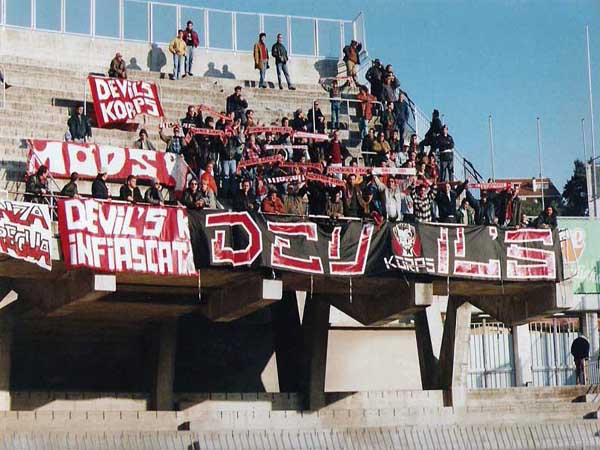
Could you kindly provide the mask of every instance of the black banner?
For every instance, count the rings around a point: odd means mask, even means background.
[[[302,221],[296,218],[240,212],[217,212],[189,211],[189,225],[195,264],[198,269],[211,266],[269,268],[316,275],[349,276],[392,274],[401,272],[441,277],[486,280],[521,281],[562,281],[562,260],[557,230],[541,229],[504,230],[496,227],[434,225],[428,224],[386,223],[378,229],[373,223],[320,221]]]

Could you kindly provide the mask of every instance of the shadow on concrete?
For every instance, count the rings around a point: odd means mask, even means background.
[[[337,76],[338,72],[338,60],[320,60],[315,62],[314,66],[318,73],[321,78],[332,77]]]
[[[131,70],[142,70],[142,69],[137,63],[137,59],[134,57],[133,56],[130,60],[129,66],[128,64],[126,67],[126,69]]]
[[[166,65],[167,61],[166,56],[163,50],[155,43],[151,44],[151,49],[148,53],[147,58],[147,66],[150,71],[157,72],[161,72],[162,68]]]
[[[202,75],[205,77],[210,77],[228,79],[234,79],[236,78],[235,74],[229,71],[229,67],[226,63],[222,66],[222,70],[217,69],[214,62],[208,62],[208,70]]]

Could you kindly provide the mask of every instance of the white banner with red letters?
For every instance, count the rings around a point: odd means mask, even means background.
[[[77,172],[81,179],[94,179],[102,168],[107,169],[108,180],[115,182],[125,181],[128,175],[132,174],[141,179],[150,180],[156,177],[164,187],[173,187],[177,192],[185,189],[186,177],[188,173],[188,167],[183,157],[175,154],[128,148],[115,147],[108,145],[85,144],[81,143],[33,140],[29,141],[30,147],[28,159],[28,175],[34,174],[41,165],[46,165],[53,177],[59,179],[69,179],[71,172]]]
[[[123,79],[100,77],[89,75],[88,79],[94,104],[94,109],[98,126],[102,128],[108,125],[126,122],[133,119],[138,114],[145,114],[155,117],[165,117],[159,98],[157,86],[153,83]]]
[[[145,206],[116,202],[102,202],[91,199],[59,199],[58,204],[58,214],[60,235],[65,264],[67,268],[85,267],[104,272],[134,272],[167,276],[198,276],[194,264],[188,224],[187,210],[182,208]]]
[[[51,270],[51,242],[52,238],[50,209],[48,205],[12,201],[0,200],[0,253],[35,264],[47,270]]]

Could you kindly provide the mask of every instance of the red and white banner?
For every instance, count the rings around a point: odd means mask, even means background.
[[[294,138],[301,138],[312,139],[318,141],[328,141],[330,137],[326,134],[314,133],[299,131],[295,131],[293,135]]]
[[[365,175],[371,173],[375,175],[398,175],[411,176],[416,174],[416,168],[406,168],[370,167],[359,167],[357,166],[341,167],[332,166],[327,168],[327,174],[350,174]]]
[[[103,127],[110,124],[123,123],[133,119],[138,114],[145,114],[155,117],[165,117],[160,101],[157,88],[155,84],[142,81],[93,76],[89,75],[88,79],[94,104],[94,108],[98,126]]]
[[[283,161],[283,157],[280,155],[274,155],[276,156],[267,157],[252,159],[248,159],[240,161],[238,165],[238,171],[242,168],[263,165],[272,165]]]
[[[305,175],[305,179],[309,181],[313,181],[322,183],[326,185],[342,187],[345,187],[345,182],[339,179],[323,175],[316,174],[309,172]]]
[[[318,163],[300,163],[286,162],[282,162],[278,167],[284,168],[295,169],[299,169],[305,171],[314,171],[319,173],[323,173],[323,166]]]
[[[277,184],[295,182],[300,182],[304,181],[305,177],[302,175],[293,175],[289,176],[283,176],[277,177],[265,178],[265,183],[270,184]]]
[[[184,190],[188,168],[182,156],[174,154],[137,149],[113,147],[108,145],[84,144],[69,142],[63,142],[34,140],[29,142],[30,148],[28,159],[28,174],[34,174],[41,165],[46,165],[53,177],[59,179],[69,179],[71,172],[77,172],[82,179],[94,179],[102,168],[106,168],[109,181],[120,182],[125,180],[131,173],[141,179],[150,180],[157,177],[161,184],[168,187],[174,187],[176,191]]]
[[[156,207],[110,202],[101,202],[91,199],[59,199],[58,204],[58,215],[62,249],[66,268],[85,267],[104,272],[136,272],[149,274],[183,276],[198,276],[194,264],[189,232],[187,210],[180,208]]]
[[[290,149],[295,150],[307,150],[308,146],[304,144],[305,145],[283,145],[285,144],[271,145],[270,144],[263,147],[267,150],[285,150]]]
[[[52,239],[50,210],[48,205],[2,200],[0,204],[0,253],[6,254],[14,258],[26,261],[37,265],[47,270],[51,270],[51,245]]]
[[[264,133],[281,134],[292,134],[294,130],[290,127],[278,127],[272,126],[274,127],[250,127],[246,129],[246,134],[260,134]]]
[[[512,187],[512,183],[508,182],[489,182],[487,183],[471,183],[467,186],[472,189],[488,190],[495,191],[500,191],[508,189]]]
[[[198,111],[207,112],[209,116],[216,117],[226,122],[232,122],[231,118],[216,111],[210,107],[206,105],[199,105],[198,107]]]

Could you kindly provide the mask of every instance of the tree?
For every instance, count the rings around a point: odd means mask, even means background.
[[[588,210],[587,195],[587,185],[585,164],[578,159],[574,161],[574,171],[572,176],[569,181],[565,184],[562,195],[562,200],[563,204],[561,210],[561,215],[568,216],[585,216]]]

